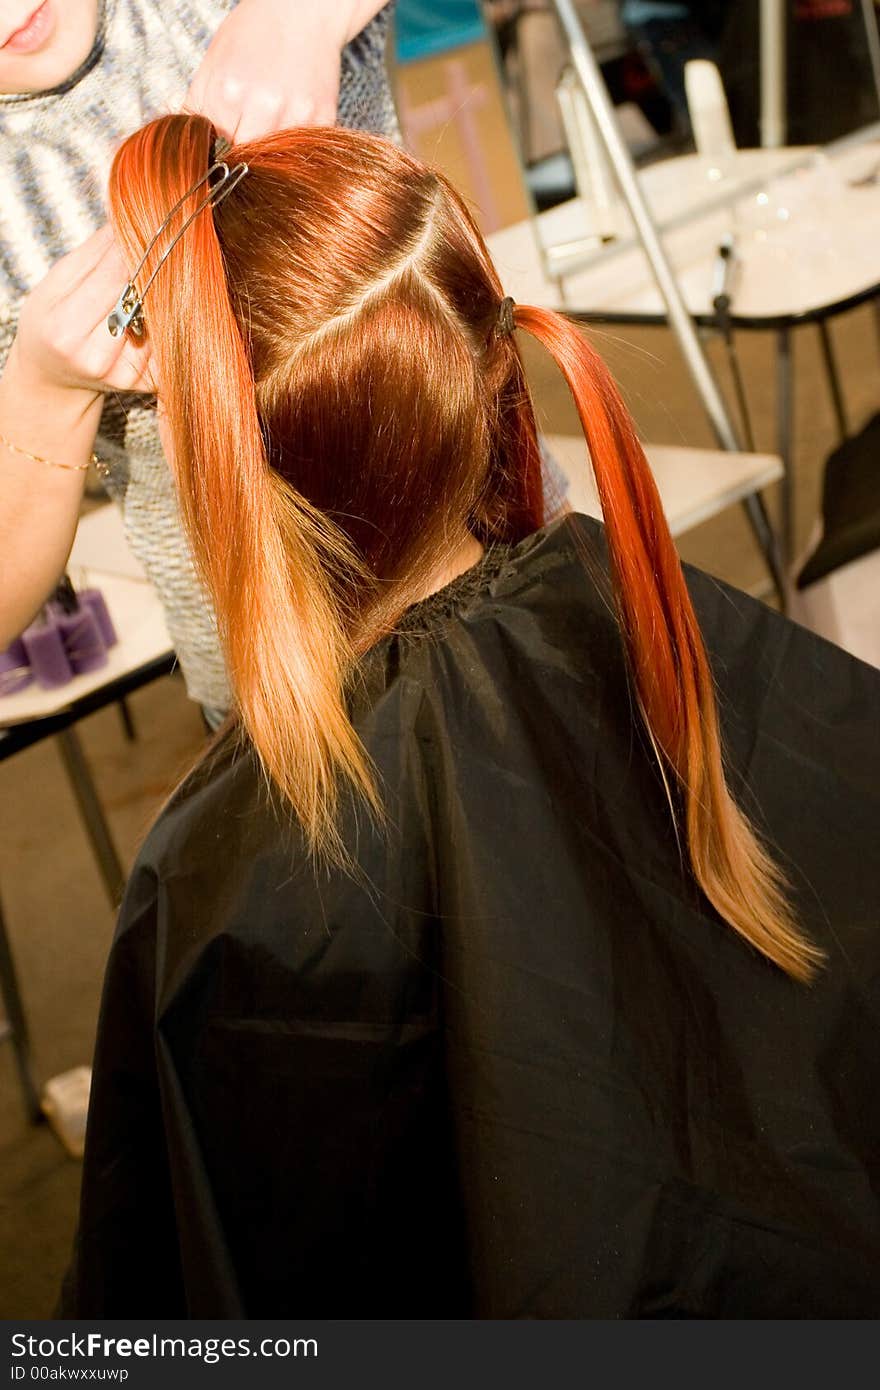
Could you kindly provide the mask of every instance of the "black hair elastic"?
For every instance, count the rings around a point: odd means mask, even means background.
[[[506,296],[500,303],[495,330],[496,336],[501,337],[510,335],[516,327],[514,318],[515,302],[512,297]]]

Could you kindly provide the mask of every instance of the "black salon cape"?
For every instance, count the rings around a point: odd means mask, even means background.
[[[880,673],[699,573],[688,576],[715,670],[733,786],[790,873],[803,926],[828,951],[828,967],[811,989],[791,982],[722,924],[682,867],[661,778],[636,724],[616,625],[602,581],[602,530],[575,517],[488,561],[409,613],[400,633],[369,655],[355,700],[355,722],[381,776],[389,819],[383,831],[349,814],[346,833],[358,872],[315,875],[283,813],[276,817],[251,755],[229,746],[189,779],[152,831],[130,880],[108,968],[94,1073],[79,1238],[62,1311],[78,1317],[330,1317],[381,1318],[854,1317],[880,1314],[880,754]]]

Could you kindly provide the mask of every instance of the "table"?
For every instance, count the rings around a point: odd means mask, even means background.
[[[49,692],[34,686],[0,698],[0,762],[47,737],[56,737],[76,801],[112,904],[121,900],[125,877],[74,725],[80,719],[118,700],[174,669],[175,659],[159,600],[125,542],[121,514],[112,504],[97,509],[81,519],[67,569],[77,587],[94,585],[103,591],[120,642],[108,652],[108,665]],[[34,1119],[40,1116],[39,1094],[32,1067],[26,1019],[0,903],[0,991],[7,1023],[0,1022],[0,1041],[11,1041],[26,1107]]]
[[[791,470],[792,413],[791,332],[798,324],[817,323],[835,412],[842,435],[847,431],[843,395],[828,333],[828,319],[880,294],[880,129],[875,128],[825,149],[746,150],[733,152],[722,167],[696,154],[671,159],[645,169],[639,176],[686,304],[699,325],[716,330],[720,324],[713,303],[714,268],[720,243],[727,235],[735,238],[736,258],[729,328],[775,332],[777,342],[777,450],[784,465],[783,500],[785,550],[791,556],[793,505]],[[487,242],[505,288],[517,300],[562,310],[582,322],[651,325],[666,323],[666,310],[646,257],[623,211],[619,238],[612,244],[585,250],[584,243],[595,229],[595,213],[588,201],[578,198],[491,235]]]
[[[777,456],[675,446],[645,445],[645,450],[661,499],[671,534],[676,537],[746,497],[781,480],[783,469]],[[592,471],[589,467],[583,435],[567,436],[551,434],[543,436],[543,440],[568,482],[567,500],[574,510],[602,519],[601,505]]]

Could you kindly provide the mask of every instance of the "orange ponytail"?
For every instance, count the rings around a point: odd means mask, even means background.
[[[800,932],[785,895],[783,877],[732,798],[724,777],[714,685],[705,649],[660,498],[631,418],[605,365],[570,321],[540,307],[516,306],[515,324],[536,338],[555,359],[570,388],[589,449],[603,512],[621,624],[636,691],[647,728],[684,792],[686,832],[691,865],[697,881],[719,914],[745,939],[794,978],[809,981],[823,956]]]
[[[366,755],[348,719],[342,695],[352,656],[331,588],[356,563],[342,535],[268,465],[257,413],[252,369],[226,290],[226,273],[211,213],[195,220],[180,247],[159,272],[144,308],[172,439],[172,457],[184,519],[197,565],[214,602],[239,714],[269,776],[294,807],[312,848],[345,859],[336,830],[337,777],[340,771],[376,807],[376,793]],[[167,117],[132,136],[118,153],[111,175],[110,198],[118,233],[133,265],[172,205],[203,176],[209,164],[214,130],[202,117]],[[204,195],[203,189],[180,209],[179,221],[167,229],[169,240]],[[143,272],[145,282],[166,247],[160,243]]]

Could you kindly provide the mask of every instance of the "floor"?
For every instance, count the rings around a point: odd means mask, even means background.
[[[0,764],[0,891],[31,1030],[36,1071],[40,1082],[90,1061],[104,963],[115,920],[79,820],[55,743],[49,739]],[[10,1046],[0,1047],[0,1317],[49,1317],[71,1248],[81,1165],[68,1157],[46,1124],[31,1126],[24,1118]],[[83,720],[78,729],[124,864],[130,864],[159,804],[197,754],[204,735],[200,711],[186,697],[182,679],[169,676],[131,696],[130,705],[139,737],[129,744],[115,707]]]
[[[29,1015],[38,1074],[42,1080],[90,1060],[102,970],[114,920],[78,820],[56,747],[48,741],[0,765],[0,890]],[[46,1125],[32,1127],[23,1116],[9,1047],[0,1047],[0,1317],[49,1317],[69,1251],[74,1224],[80,1167],[67,1157]],[[202,720],[176,677],[169,677],[138,693],[130,701],[139,736],[127,743],[115,708],[84,721],[79,729],[123,860],[129,864],[153,814],[202,744]],[[644,436],[660,443],[710,444],[711,434],[669,334],[664,330],[598,332],[591,335],[616,374]],[[796,431],[797,533],[802,547],[817,516],[822,460],[837,441],[814,330],[805,328],[796,335]],[[757,592],[766,587],[764,568],[742,514],[736,508],[681,538],[682,556],[732,582]],[[857,428],[878,406],[880,381],[876,319],[865,307],[840,318],[834,327],[852,425]],[[754,413],[758,448],[773,449],[773,347],[768,337],[752,336],[743,341],[743,357]],[[526,354],[536,398],[546,429],[574,433],[578,426],[564,385],[552,365],[527,346]],[[725,365],[713,348],[711,356],[723,381]]]

